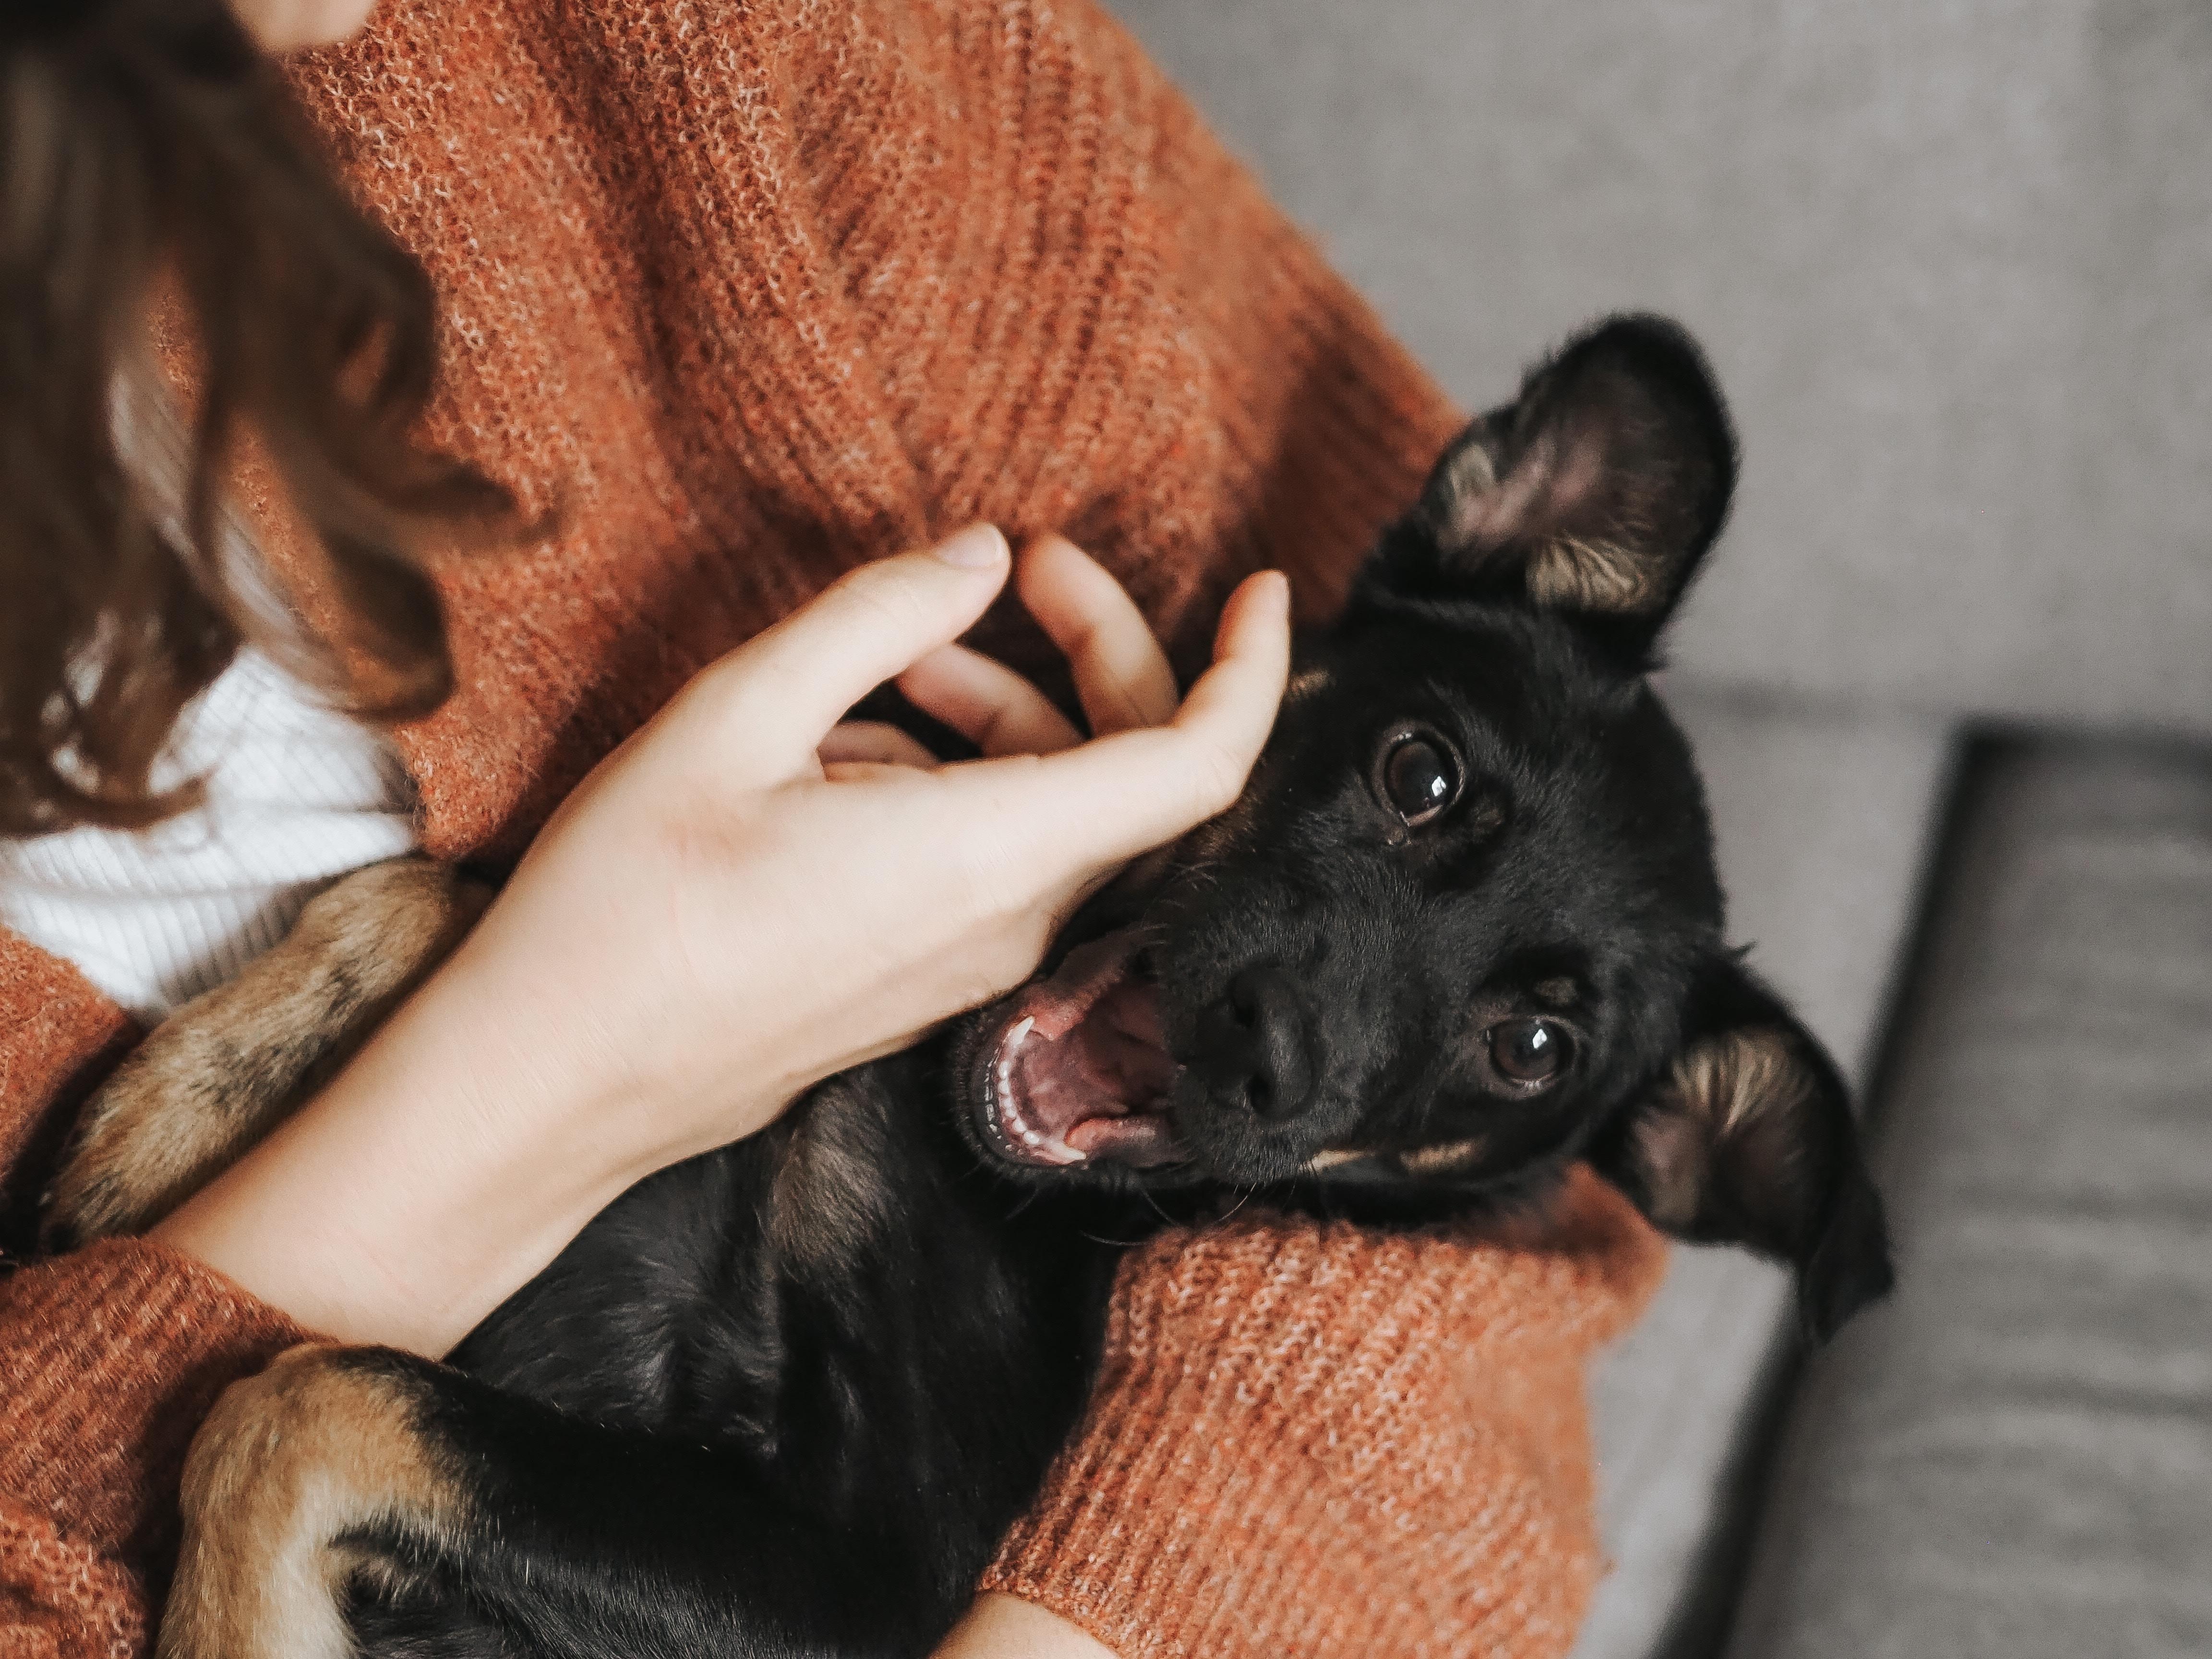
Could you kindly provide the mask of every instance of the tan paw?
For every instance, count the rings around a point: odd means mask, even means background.
[[[426,859],[409,857],[370,866],[337,883],[308,903],[289,934],[230,981],[181,1006],[131,1054],[86,1107],[70,1154],[47,1200],[46,1230],[50,1241],[78,1243],[144,1230],[236,1160],[332,1073],[450,951],[489,902],[489,889]]]
[[[470,1523],[471,1503],[451,1455],[422,1425],[429,1386],[415,1363],[383,1351],[307,1345],[287,1351],[262,1374],[234,1384],[222,1395],[191,1446],[183,1480],[184,1547],[157,1639],[160,1659],[349,1659],[352,1647],[342,1611],[347,1581],[369,1564],[363,1546],[346,1540],[370,1524],[400,1528],[430,1543],[458,1540]]]

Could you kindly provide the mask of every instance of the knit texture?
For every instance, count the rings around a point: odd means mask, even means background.
[[[0,1009],[5,1009],[5,1030],[0,1030],[0,1170],[14,1172],[51,1158],[52,1113],[77,1103],[91,1083],[135,1041],[138,1032],[128,1018],[71,967],[0,927]],[[6,1234],[0,1234],[0,1261],[4,1261]]]
[[[428,266],[445,304],[441,388],[425,434],[558,515],[559,532],[519,555],[453,559],[440,568],[462,688],[436,716],[398,733],[430,852],[448,858],[515,851],[567,789],[696,670],[858,563],[980,516],[1019,533],[1058,528],[1099,554],[1190,665],[1230,586],[1263,562],[1289,569],[1307,615],[1323,614],[1456,424],[1455,414],[1110,20],[1081,0],[386,0],[366,36],[300,64],[295,82],[362,198]],[[1116,1333],[1173,1329],[1175,1349],[1225,1369],[1170,1387],[1155,1359],[1116,1362],[1097,1408],[1012,1555],[1024,1594],[1075,1617],[1109,1618],[1133,1654],[1158,1630],[1230,1658],[1302,1650],[1206,1603],[1217,1587],[1287,1581],[1261,1559],[1279,1547],[1365,1561],[1358,1602],[1428,1607],[1439,1652],[1498,1632],[1497,1654],[1556,1655],[1589,1572],[1588,1460],[1573,1360],[1643,1293],[1652,1247],[1615,1202],[1611,1276],[1549,1278],[1533,1264],[1473,1301],[1449,1291],[1462,1271],[1488,1284],[1494,1243],[1436,1238],[1417,1248],[1352,1234],[1234,1230],[1178,1279],[1176,1243],[1154,1246],[1124,1274]],[[127,1242],[20,1269],[0,1285],[0,1650],[99,1655],[141,1644],[173,1542],[175,1458],[216,1389],[292,1338],[289,1325],[204,1268]],[[132,1030],[77,974],[0,935],[0,1210],[23,1211],[75,1101]],[[1158,1516],[1184,1504],[1234,1510],[1240,1574],[1153,1571]],[[1371,1273],[1412,1351],[1464,1345],[1499,1362],[1471,1389],[1361,1345],[1370,1307],[1343,1294]],[[314,577],[264,479],[240,483],[271,560],[314,611]],[[1026,668],[1051,666],[1037,632],[1003,608],[976,640]],[[1312,1449],[1330,1434],[1373,1448],[1370,1490]],[[1262,1296],[1275,1318],[1190,1322],[1189,1282],[1217,1309]],[[1476,1504],[1448,1561],[1424,1528]],[[1200,1462],[1139,1468],[1131,1454],[1147,1443]],[[1318,1654],[1352,1626],[1299,1623]],[[1236,1280],[1212,1250],[1261,1251]]]
[[[0,1493],[58,1516],[73,1511],[88,1489],[126,1498],[80,1519],[75,1536],[97,1549],[144,1561],[175,1542],[173,1489],[191,1432],[223,1386],[306,1334],[283,1316],[248,1297],[221,1275],[162,1249],[137,1241],[108,1241],[54,1261],[26,1267],[0,1282],[0,1328],[9,1332],[7,1437],[0,1447]]]
[[[447,311],[445,389],[428,436],[513,487],[527,509],[558,508],[565,532],[523,556],[456,565],[442,584],[456,633],[461,692],[400,741],[425,796],[425,847],[440,857],[514,847],[586,769],[704,664],[860,562],[983,517],[1013,533],[1062,530],[1121,575],[1186,665],[1200,659],[1227,589],[1261,563],[1288,568],[1310,611],[1329,610],[1380,524],[1403,508],[1458,416],[1117,27],[1084,1],[623,0],[586,7],[530,0],[387,5],[368,37],[302,70],[301,84],[370,205],[427,261]],[[1055,660],[1009,600],[977,640],[1032,671]]]
[[[1467,1229],[1378,1237],[1346,1226],[1276,1218],[1162,1235],[1121,1266],[1102,1371],[1083,1427],[1054,1469],[1042,1499],[1006,1541],[984,1585],[1050,1606],[1128,1659],[1229,1654],[1420,1658],[1566,1652],[1594,1586],[1598,1565],[1583,1370],[1591,1349],[1620,1330],[1663,1272],[1664,1249],[1620,1196],[1580,1170],[1548,1219],[1515,1240]]]
[[[115,1560],[63,1534],[52,1518],[0,1492],[0,1659],[127,1659],[147,1648],[147,1596],[137,1577]]]

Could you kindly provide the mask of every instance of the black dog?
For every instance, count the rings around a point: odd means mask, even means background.
[[[1536,1199],[1583,1158],[1677,1236],[1743,1243],[1796,1264],[1807,1326],[1823,1336],[1891,1281],[1881,1218],[1834,1066],[1726,945],[1703,794],[1684,740],[1644,683],[1655,637],[1721,526],[1735,471],[1729,422],[1697,349],[1672,324],[1625,318],[1595,329],[1528,377],[1516,403],[1480,418],[1441,459],[1419,504],[1385,537],[1338,623],[1307,643],[1265,756],[1237,806],[1131,873],[1078,919],[1052,972],[929,1048],[831,1079],[762,1134],[647,1180],[617,1203],[441,1366],[383,1351],[301,1351],[226,1396],[194,1450],[185,1492],[190,1537],[162,1635],[172,1659],[345,1651],[349,1628],[371,1651],[404,1655],[925,1654],[943,1634],[1077,1419],[1094,1364],[1118,1241],[1232,1190],[1276,1205],[1399,1225]]]

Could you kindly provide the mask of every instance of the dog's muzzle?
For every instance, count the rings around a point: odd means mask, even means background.
[[[1182,1162],[1184,1156],[1170,1127],[1166,1109],[1179,1069],[1163,1040],[1157,992],[1142,969],[1141,930],[1132,927],[1072,950],[1056,969],[1006,1000],[981,1031],[970,1063],[969,1107],[984,1144],[1008,1163],[1031,1167],[1065,1167],[1096,1162],[1147,1169]]]

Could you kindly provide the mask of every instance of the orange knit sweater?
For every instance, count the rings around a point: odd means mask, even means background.
[[[696,669],[859,562],[980,516],[1019,532],[1057,527],[1102,556],[1188,662],[1229,585],[1263,561],[1289,568],[1309,613],[1323,611],[1456,422],[1452,410],[1115,25],[1082,0],[387,0],[368,36],[299,65],[297,84],[362,198],[428,264],[445,301],[445,380],[428,436],[562,514],[556,539],[443,571],[462,689],[436,716],[399,733],[434,854],[513,850],[574,781]],[[1649,1293],[1661,1260],[1653,1236],[1594,1180],[1581,1181],[1542,1243],[1392,1238],[1266,1219],[1158,1240],[1124,1267],[1103,1378],[1086,1424],[989,1579],[1090,1627],[1125,1655],[1561,1654],[1595,1571],[1581,1362]],[[71,969],[0,933],[0,1244],[18,1251],[0,1285],[0,1655],[141,1652],[175,1539],[174,1482],[184,1445],[215,1394],[300,1333],[197,1264],[133,1241],[26,1263],[21,1223],[76,1101],[136,1035]],[[1048,655],[1017,616],[987,621],[981,643],[1033,670]],[[277,505],[258,499],[279,565],[288,557]]]

